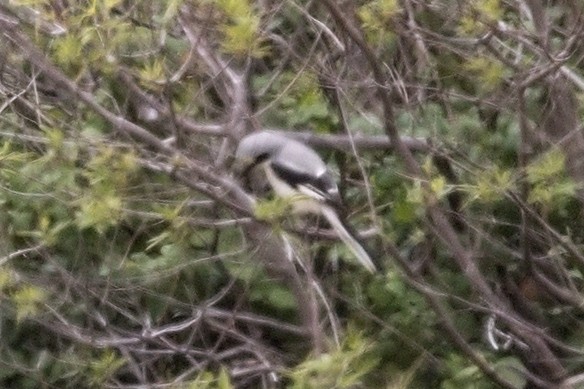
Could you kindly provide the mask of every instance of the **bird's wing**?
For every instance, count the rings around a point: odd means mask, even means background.
[[[333,177],[329,171],[325,163],[315,151],[303,144],[295,141],[290,141],[273,155],[271,159],[271,165],[275,173],[293,187],[303,193],[316,198],[336,205],[341,203],[337,185]]]
[[[299,170],[297,166],[293,165],[282,159],[275,159],[270,162],[271,168],[278,177],[302,193],[322,201],[334,204],[340,204],[340,199],[339,192],[336,183],[330,173],[325,169],[319,175],[315,176],[313,172],[308,172],[304,170]]]

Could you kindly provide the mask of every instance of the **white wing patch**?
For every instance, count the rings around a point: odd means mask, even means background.
[[[323,192],[310,185],[298,185],[298,190],[303,194],[310,197],[321,201],[325,201],[326,197],[323,193]]]

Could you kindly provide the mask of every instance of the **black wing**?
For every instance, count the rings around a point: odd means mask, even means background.
[[[331,175],[328,171],[316,177],[310,174],[293,169],[288,166],[281,164],[276,161],[271,161],[270,165],[275,174],[282,180],[286,182],[292,187],[297,189],[302,186],[306,187],[313,191],[324,199],[324,201],[335,205],[340,205],[340,198],[338,188],[336,183]]]

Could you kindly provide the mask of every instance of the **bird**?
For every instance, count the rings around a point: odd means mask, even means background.
[[[339,215],[339,211],[342,207],[342,201],[336,181],[325,163],[315,151],[304,143],[272,131],[264,130],[252,133],[242,138],[236,149],[234,166],[236,171],[243,176],[249,176],[255,169],[260,169],[264,172],[268,182],[276,196],[290,200],[292,212],[299,215],[306,214],[322,215],[328,222],[338,236],[350,250],[356,258],[369,272],[373,273],[378,270],[369,254],[351,233]]]

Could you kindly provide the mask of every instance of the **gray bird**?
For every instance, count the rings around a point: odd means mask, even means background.
[[[264,172],[268,182],[276,195],[290,200],[294,212],[300,214],[310,213],[324,216],[339,237],[348,247],[362,265],[372,273],[377,270],[371,258],[359,242],[355,239],[342,222],[336,209],[342,204],[337,184],[324,162],[316,152],[304,144],[300,142],[270,131],[262,131],[253,133],[243,138],[238,146],[235,157],[235,167],[244,175],[250,174],[254,169],[260,169]]]

